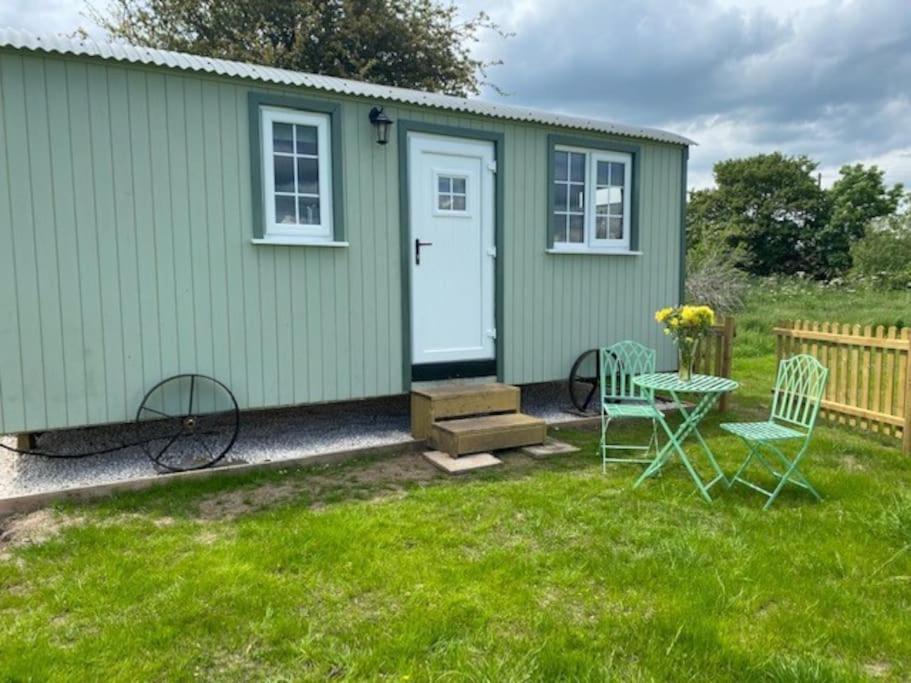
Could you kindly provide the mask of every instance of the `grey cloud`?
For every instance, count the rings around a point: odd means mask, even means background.
[[[507,99],[536,106],[636,123],[699,129],[706,145],[713,146],[712,128],[705,123],[713,117],[741,130],[743,149],[768,148],[808,154],[831,166],[911,147],[911,130],[907,125],[911,111],[911,8],[906,0],[869,0],[796,7],[790,14],[722,7],[716,0],[683,1],[588,0],[554,3],[541,0],[512,27],[517,36],[504,43],[490,43],[486,55],[502,57],[505,64],[491,79],[512,95]]]

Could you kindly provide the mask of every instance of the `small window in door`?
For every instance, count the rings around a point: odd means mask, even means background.
[[[461,176],[438,174],[437,178],[436,197],[436,210],[441,213],[448,214],[454,213],[463,214],[467,212],[467,177]]]

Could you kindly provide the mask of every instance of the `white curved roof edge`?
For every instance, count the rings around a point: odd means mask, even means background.
[[[368,83],[259,65],[136,46],[121,42],[108,42],[49,35],[38,35],[25,31],[0,27],[0,47],[101,58],[114,61],[161,66],[183,70],[244,78],[283,85],[302,86],[337,93],[421,105],[503,119],[538,123],[574,129],[594,131],[684,145],[696,145],[694,141],[680,135],[654,128],[627,125],[542,111],[518,106],[497,104],[485,101]]]

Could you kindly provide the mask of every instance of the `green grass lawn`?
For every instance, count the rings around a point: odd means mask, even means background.
[[[819,505],[798,489],[784,493],[770,512],[761,512],[762,497],[743,488],[721,491],[711,506],[700,499],[680,465],[633,491],[637,466],[614,466],[602,476],[594,432],[565,429],[554,435],[581,447],[580,453],[540,461],[509,453],[502,468],[457,479],[442,477],[414,454],[173,485],[88,505],[68,506],[15,521],[13,543],[0,548],[0,680],[86,679],[357,680],[365,679],[474,681],[553,680],[908,680],[911,675],[911,463],[888,441],[823,426],[803,469],[827,499]],[[741,328],[734,369],[744,385],[731,409],[740,418],[761,417],[767,409],[774,359],[764,350],[754,297]],[[703,429],[729,473],[740,462],[742,446],[718,430],[718,414]],[[641,426],[623,425],[616,438],[643,439]]]

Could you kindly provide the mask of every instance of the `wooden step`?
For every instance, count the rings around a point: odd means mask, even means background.
[[[520,411],[521,393],[518,387],[497,383],[472,385],[459,385],[453,384],[436,387],[414,389],[411,394],[411,415],[412,435],[417,439],[429,438],[432,425],[436,420],[501,413],[514,413]]]
[[[431,429],[430,440],[433,447],[454,457],[466,454],[539,444],[545,442],[547,429],[544,420],[520,413],[510,413],[446,420],[434,422]]]

